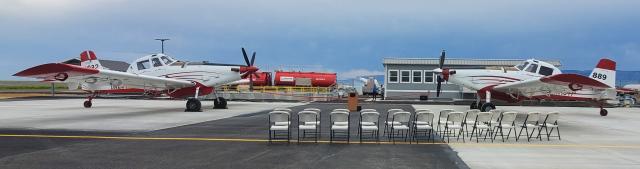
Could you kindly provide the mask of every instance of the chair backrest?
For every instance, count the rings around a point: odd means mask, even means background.
[[[559,118],[559,112],[551,112],[549,113],[548,113],[545,121],[543,122],[553,124],[558,124],[556,123]]]
[[[427,122],[430,126],[433,122],[434,117],[435,119],[435,114],[432,112],[427,111],[423,111],[421,112],[417,112],[415,117],[416,121],[425,122]]]
[[[298,113],[298,122],[314,122],[318,121],[318,113],[314,111],[302,111]]]
[[[455,111],[452,109],[444,109],[442,110],[441,110],[439,114],[439,118],[442,120],[446,120],[448,115],[448,113],[453,112]]]
[[[289,120],[290,115],[289,112],[283,111],[273,111],[268,113],[269,115],[269,119],[270,123],[277,122],[288,122]]]
[[[377,112],[377,110],[375,109],[363,109],[359,112]]]
[[[500,124],[513,124],[517,116],[517,112],[506,112],[502,113],[502,116],[500,120]]]
[[[281,111],[292,112],[292,109],[286,108],[274,108],[273,111]]]
[[[404,123],[408,123],[411,117],[411,113],[410,112],[400,111],[402,112],[397,112],[393,113],[393,115],[392,120],[396,122]]]
[[[490,112],[492,115],[491,120],[494,121],[498,121],[501,116],[501,115],[503,111],[499,109],[492,109],[494,110],[490,110]]]
[[[489,123],[491,121],[492,113],[488,112],[479,112],[477,115],[476,119],[476,123],[480,124],[483,123]]]
[[[405,110],[399,109],[389,109],[387,112],[387,120],[391,120],[394,113],[397,112],[402,112]]]
[[[349,122],[349,113],[347,112],[339,111],[335,111],[330,113],[330,119],[332,123],[337,122]]]
[[[417,113],[420,112],[429,112],[432,110],[428,109],[415,109],[414,113],[415,112]]]
[[[466,112],[465,119],[466,121],[470,121],[475,120],[477,115],[480,111],[481,110],[475,109],[470,109],[472,110],[467,110]]]
[[[339,112],[337,111],[344,112],[351,112],[347,109],[334,109],[333,112]]]
[[[447,113],[447,115],[446,120],[454,123],[454,124],[456,123],[461,124],[464,119],[464,113],[462,112],[451,112]]]
[[[531,112],[527,113],[527,116],[525,122],[527,123],[531,123],[535,124],[538,123],[538,122],[540,118],[540,113],[538,112]]]
[[[313,111],[319,113],[321,112],[321,110],[317,108],[306,108],[302,110],[309,111]]]
[[[361,115],[361,121],[364,122],[372,122],[376,124],[378,124],[378,122],[380,115],[378,112],[362,112]]]

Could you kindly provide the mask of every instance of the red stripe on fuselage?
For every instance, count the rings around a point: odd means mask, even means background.
[[[518,81],[522,81],[519,79],[510,77],[500,76],[468,76],[471,77],[486,77],[501,78],[508,79]]]

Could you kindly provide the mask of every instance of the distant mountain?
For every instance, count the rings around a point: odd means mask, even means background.
[[[623,86],[627,84],[640,84],[640,71],[622,71],[618,70],[617,72],[616,70],[616,85],[621,86]],[[579,74],[587,76],[589,76],[592,71],[593,70],[562,70],[563,73],[570,73]]]

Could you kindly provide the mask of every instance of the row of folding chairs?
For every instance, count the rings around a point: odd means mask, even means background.
[[[394,142],[398,139],[414,141],[427,140],[435,141],[434,125],[441,139],[449,142],[451,137],[465,141],[465,134],[471,141],[475,136],[478,143],[481,136],[485,141],[488,137],[493,141],[500,135],[504,143],[506,131],[506,141],[510,138],[512,129],[517,142],[521,136],[526,136],[528,141],[534,138],[542,140],[542,136],[547,136],[547,141],[551,137],[560,137],[558,122],[559,113],[555,112],[544,114],[536,112],[526,113],[523,121],[516,121],[518,113],[514,112],[505,112],[501,110],[493,110],[489,112],[481,112],[477,110],[471,110],[464,112],[457,112],[451,109],[440,110],[436,125],[433,122],[436,114],[427,109],[418,109],[413,113],[399,109],[388,109],[384,124],[384,129],[383,133],[389,140]],[[321,113],[319,108],[308,108],[297,113],[298,117],[298,142],[306,138],[314,138],[316,142],[320,138],[321,128]],[[289,143],[291,130],[291,109],[283,108],[278,108],[269,113],[269,142],[273,139],[286,139]],[[380,142],[379,129],[381,122],[381,114],[374,109],[364,109],[360,111],[357,132],[361,143],[363,139],[373,139]],[[334,109],[330,114],[330,142],[337,138],[341,138],[350,141],[350,117],[348,109]],[[539,135],[532,137],[537,129]],[[557,136],[551,135],[555,129]],[[520,127],[520,133],[516,132],[517,127]]]
[[[321,123],[322,119],[321,110],[317,108],[307,108],[297,113],[298,127],[297,125],[298,135],[297,134],[298,143],[302,141],[306,138],[313,138],[316,143],[321,135]],[[277,108],[269,113],[269,142],[275,139],[285,139],[290,143],[290,136],[292,128],[291,121],[291,117],[292,110],[287,108]],[[332,143],[335,138],[345,138],[348,143],[349,141],[350,130],[349,123],[350,119],[349,110],[345,109],[334,109],[330,114],[330,120],[331,124],[330,131],[330,139]]]
[[[506,141],[510,138],[512,131],[517,142],[521,136],[526,136],[529,142],[533,137],[541,140],[543,136],[547,136],[547,141],[552,137],[557,137],[561,140],[558,122],[559,112],[552,112],[544,114],[539,112],[520,113],[511,111],[493,110],[489,112],[481,112],[478,110],[469,110],[466,112],[457,112],[450,109],[440,110],[437,130],[443,139],[446,137],[448,142],[453,135],[457,140],[462,136],[464,143],[465,135],[469,136],[470,141],[475,136],[478,143],[481,136],[485,141],[488,135],[493,142],[499,135],[504,143],[506,131]],[[554,130],[557,132],[557,136],[551,136]],[[539,133],[534,137],[533,136],[537,129]],[[521,128],[518,134],[517,128]],[[517,118],[519,114],[522,118]]]
[[[298,142],[302,141],[306,138],[313,138],[315,142],[320,138],[321,128],[321,113],[320,109],[314,108],[307,108],[297,113],[298,123],[297,130]],[[275,139],[285,139],[290,143],[290,136],[292,128],[291,117],[292,110],[287,108],[275,108],[269,115],[269,142]],[[379,126],[381,123],[381,115],[374,109],[362,109],[359,114],[357,133],[361,142],[365,139],[380,141]],[[337,139],[341,139],[350,142],[351,128],[350,121],[350,112],[346,109],[335,109],[329,114],[330,122],[330,143]],[[393,109],[388,112],[395,112],[395,115],[390,119],[385,120],[385,124],[396,124],[391,126],[385,125],[385,129],[394,134],[389,134],[390,138],[395,138],[400,135],[404,135],[408,134],[408,122],[410,113],[401,111],[400,109]],[[389,123],[393,121],[398,123]]]

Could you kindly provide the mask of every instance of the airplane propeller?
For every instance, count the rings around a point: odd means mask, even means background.
[[[444,64],[445,58],[445,50],[442,50],[439,62],[439,67],[440,73],[437,77],[437,85],[436,89],[437,95],[436,95],[438,98],[441,92],[441,83],[445,81],[444,80],[442,77],[442,72]]]
[[[250,83],[249,90],[252,91],[253,91],[253,76],[257,77],[255,78],[260,78],[260,76],[256,73],[258,70],[258,68],[254,67],[255,58],[256,52],[253,52],[251,59],[249,59],[247,54],[244,48],[242,48],[242,52],[244,57],[245,63],[246,61],[247,66],[245,71],[243,71],[244,74],[240,77],[245,78],[247,78],[248,76]]]

